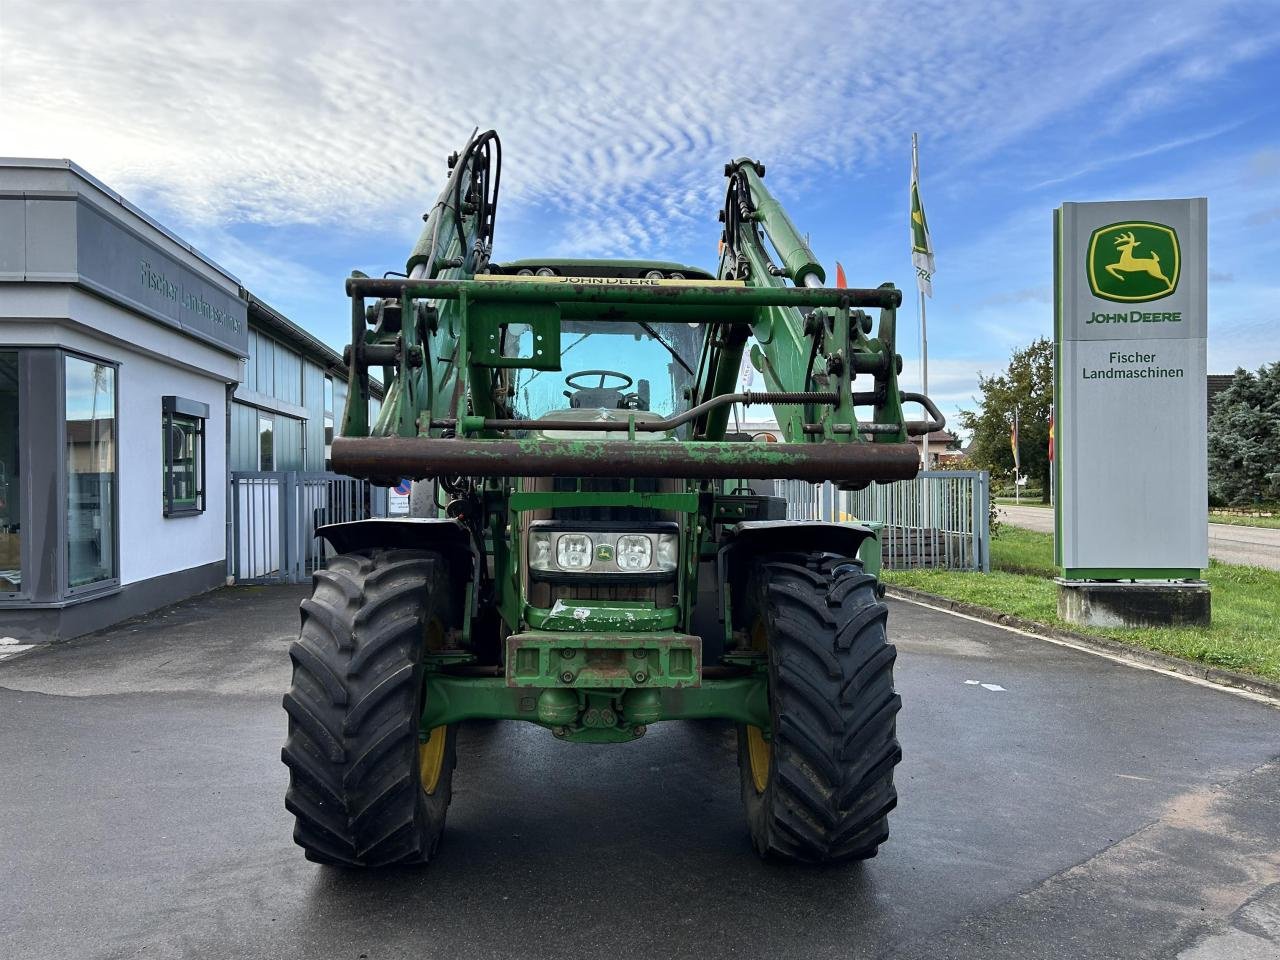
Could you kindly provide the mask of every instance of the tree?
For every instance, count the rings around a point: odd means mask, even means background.
[[[960,410],[959,424],[972,435],[969,457],[976,465],[997,475],[1012,476],[1014,464],[1010,441],[1015,407],[1018,411],[1020,460],[1023,474],[1040,482],[1043,501],[1048,502],[1051,485],[1048,455],[1048,433],[1053,391],[1053,348],[1049,339],[1039,338],[1024,349],[1014,351],[1005,372],[989,377],[979,374],[980,408],[976,411]]]
[[[1266,499],[1280,499],[1280,362],[1262,366],[1255,375],[1241,368],[1237,370],[1230,385],[1216,397],[1208,428],[1209,487],[1211,496],[1231,505],[1245,505]]]

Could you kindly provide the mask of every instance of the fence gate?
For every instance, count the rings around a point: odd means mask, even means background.
[[[363,481],[332,473],[238,471],[232,473],[233,548],[229,560],[230,574],[238,583],[305,583],[314,571],[324,565],[326,544],[314,536],[317,526],[386,515],[386,490]]]
[[[817,485],[795,480],[775,480],[775,495],[787,498],[789,519],[816,519],[840,521],[875,521],[881,524],[883,569],[934,568],[989,571],[989,473],[985,471],[925,471],[912,480],[884,484],[874,483],[859,491],[840,491],[831,483]]]

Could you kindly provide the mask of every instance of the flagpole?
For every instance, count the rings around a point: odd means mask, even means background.
[[[1015,498],[1015,505],[1020,505],[1020,486],[1018,482],[1020,478],[1019,451],[1018,447],[1020,439],[1019,432],[1019,425],[1018,408],[1015,404],[1014,411],[1013,448],[1014,460]]]
[[[928,361],[927,332],[925,298],[918,293],[920,305],[921,343],[922,349],[922,391],[925,396],[929,396],[928,375]],[[922,448],[925,470],[930,469],[929,458],[929,433],[924,433]]]
[[[919,306],[920,323],[922,392],[928,397],[928,360],[927,337],[927,319],[925,298],[918,282],[917,287],[917,299]],[[918,165],[918,135],[913,131],[912,138],[912,177],[914,186],[917,175]],[[926,471],[930,469],[929,454],[929,437],[927,433],[922,436],[922,459],[923,467]]]

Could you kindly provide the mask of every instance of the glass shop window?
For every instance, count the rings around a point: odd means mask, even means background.
[[[324,466],[326,470],[330,469],[331,449],[334,432],[334,386],[332,377],[326,376],[324,380],[324,409],[323,418],[324,440]]]
[[[274,422],[272,417],[259,417],[258,471],[274,471],[275,467],[273,426]]]
[[[22,494],[19,456],[21,448],[19,437],[19,388],[18,353],[14,351],[0,351],[0,594],[16,593],[22,589],[21,556],[21,518]]]
[[[117,464],[115,367],[68,354],[65,358],[65,423],[67,498],[67,587],[72,590],[116,578],[116,530]]]
[[[162,400],[163,423],[163,481],[164,515],[169,518],[201,514],[205,509],[205,425],[210,410],[207,404],[167,395]]]

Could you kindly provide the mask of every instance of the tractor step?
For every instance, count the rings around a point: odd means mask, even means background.
[[[506,683],[513,687],[613,689],[695,687],[701,685],[701,638],[685,634],[650,632],[601,635],[540,631],[511,635],[506,641]]]

